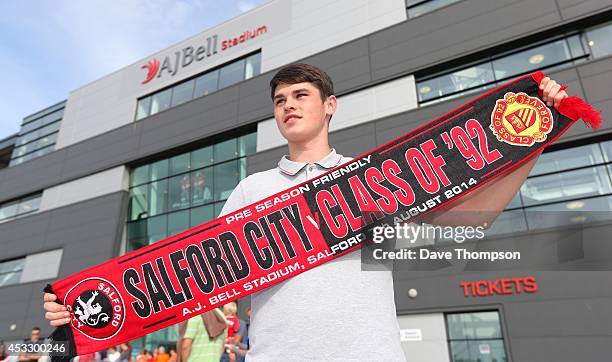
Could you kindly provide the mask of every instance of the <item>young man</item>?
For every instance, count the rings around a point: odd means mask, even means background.
[[[312,360],[376,360],[393,361],[404,360],[399,338],[399,329],[396,316],[392,275],[390,271],[372,271],[362,272],[360,251],[355,251],[252,295],[251,304],[253,314],[250,327],[250,348],[246,361]],[[328,139],[329,122],[337,107],[332,80],[324,71],[307,64],[291,64],[279,70],[270,82],[275,118],[279,131],[288,142],[289,154],[281,158],[276,168],[254,174],[242,180],[231,194],[221,213],[223,215],[321,174],[352,159],[342,156],[330,147]],[[448,207],[443,211],[474,211],[471,218],[458,220],[454,213],[438,212],[427,220],[431,223],[449,225],[460,224],[481,225],[486,222],[490,224],[505,207],[516,193],[536,161],[535,157],[516,170],[477,190]],[[54,302],[55,295],[44,294],[46,317],[53,326],[65,324],[70,320],[62,306]],[[540,85],[546,102],[556,106],[566,95],[555,81],[545,77]]]

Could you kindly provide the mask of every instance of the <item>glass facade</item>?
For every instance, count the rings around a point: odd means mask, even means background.
[[[612,36],[612,21],[582,31],[530,45],[519,50],[504,54],[496,54],[468,65],[458,67],[453,70],[423,77],[417,77],[417,87],[418,101],[422,105],[438,102],[492,88],[515,77],[538,70],[555,71],[581,62],[591,58],[601,58],[612,54],[612,44],[609,40]],[[429,4],[437,1],[408,1],[409,8]]]
[[[64,101],[35,114],[29,116],[24,119],[10,161],[9,166],[13,166],[43,155],[48,153],[54,150],[62,119],[66,102]]]
[[[424,104],[443,101],[452,98],[492,88],[517,76],[538,70],[553,71],[565,66],[575,64],[585,59],[589,55],[582,41],[582,35],[576,34],[529,47],[512,53],[493,57],[466,67],[461,67],[453,71],[422,78],[417,80],[417,91],[419,103]]]
[[[450,313],[445,315],[446,319],[448,340],[451,362],[502,362],[507,361],[502,330],[498,311],[486,311],[484,312]]]
[[[587,43],[594,58],[598,58],[610,55],[612,54],[612,42],[609,40],[612,39],[612,21],[607,23],[593,28],[588,29],[586,32]]]
[[[0,261],[0,287],[19,283],[25,262],[25,258],[21,258],[17,259],[3,261]]]
[[[532,230],[569,225],[580,223],[608,220],[612,217],[612,140],[550,152],[543,153],[513,200],[488,231],[487,235],[493,235],[521,231]]]
[[[128,234],[127,251],[134,250],[183,231],[213,219],[219,215],[225,201],[240,180],[246,177],[246,156],[255,153],[256,143],[256,133],[250,133],[245,135],[213,144],[191,151],[135,168],[131,173],[130,190],[130,203],[127,228]]]
[[[408,18],[413,18],[435,10],[441,8],[450,4],[455,3],[462,0],[407,0],[406,3],[407,10],[407,14]]]
[[[41,200],[42,194],[38,194],[32,196],[26,197],[19,200],[15,200],[7,203],[0,204],[0,223],[4,222],[20,217],[36,212],[39,208]]]
[[[261,68],[261,53],[259,52],[248,57],[237,60],[215,69],[206,72],[196,77],[181,82],[173,86],[138,100],[136,114],[136,120],[139,120],[162,111],[171,107],[177,106],[198,97],[205,96],[215,91],[232,85],[260,74]]]

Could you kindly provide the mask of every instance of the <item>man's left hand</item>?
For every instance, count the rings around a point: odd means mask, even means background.
[[[539,88],[542,92],[542,97],[548,106],[552,106],[554,104],[555,107],[557,107],[562,99],[568,97],[567,93],[563,90],[561,90],[561,85],[556,82],[548,77],[544,77],[540,83]]]

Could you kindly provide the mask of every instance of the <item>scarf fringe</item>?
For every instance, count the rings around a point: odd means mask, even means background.
[[[579,97],[575,96],[569,96],[569,97],[562,99],[559,105],[556,109],[565,116],[575,121],[581,118],[586,125],[593,129],[597,129],[601,127],[603,120],[600,115],[601,111],[593,108],[592,106]],[[538,71],[531,74],[532,77],[538,85],[545,76],[544,72]],[[561,91],[567,88],[566,86],[562,86]],[[540,95],[541,97],[541,90]]]
[[[580,117],[585,124],[593,129],[597,129],[601,127],[603,120],[600,115],[601,111],[593,108],[592,106],[577,96],[569,96],[569,97],[562,99],[557,109],[561,113],[572,120],[577,121]]]

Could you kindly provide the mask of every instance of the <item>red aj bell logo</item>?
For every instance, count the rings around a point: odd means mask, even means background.
[[[147,69],[147,75],[145,80],[141,82],[141,84],[145,84],[152,80],[159,70],[160,62],[158,59],[154,58],[151,60],[146,64],[141,67],[141,69]]]
[[[104,279],[95,277],[86,279],[82,281],[69,290],[64,299],[64,303],[71,315],[71,323],[73,327],[81,332],[88,337],[95,340],[105,340],[111,338],[117,334],[122,327],[125,319],[125,310],[123,302],[116,288],[111,283]]]
[[[490,128],[500,141],[513,145],[520,146],[531,146],[536,142],[541,142],[545,141],[553,126],[553,118],[550,110],[538,97],[531,97],[524,93],[517,93],[509,92],[505,94],[504,99],[497,100],[495,108],[491,115],[491,121]]]

